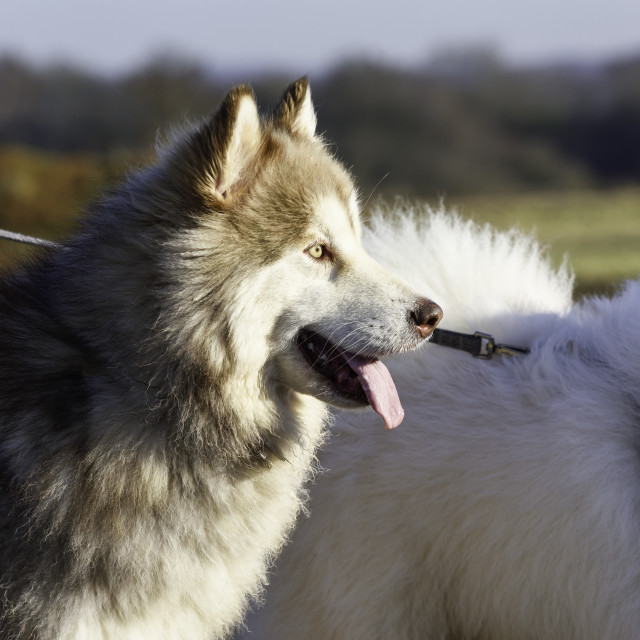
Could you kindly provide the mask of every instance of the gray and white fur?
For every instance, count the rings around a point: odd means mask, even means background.
[[[351,178],[315,133],[315,116],[306,78],[290,86],[272,116],[260,119],[251,89],[241,86],[230,92],[211,119],[178,135],[159,153],[158,163],[133,175],[88,211],[79,234],[3,279],[0,288],[0,636],[6,640],[220,639],[240,621],[250,598],[260,593],[269,564],[285,542],[304,497],[303,483],[312,471],[315,449],[323,438],[328,403],[348,407],[363,406],[367,399],[346,362],[352,353],[375,363],[374,357],[417,347],[437,323],[441,310],[373,262],[361,248],[357,198]],[[318,367],[301,353],[301,335],[327,338],[342,358],[340,371]]]

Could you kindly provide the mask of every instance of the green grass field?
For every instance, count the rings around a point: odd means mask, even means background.
[[[542,243],[549,246],[553,260],[559,265],[565,255],[576,274],[576,293],[612,293],[622,280],[640,275],[640,186],[608,191],[586,191],[446,198],[445,204],[480,222],[488,222],[503,230],[515,226],[527,231],[534,231]],[[49,155],[21,149],[0,149],[0,227],[57,240],[69,232],[84,203],[94,198],[107,186],[115,182],[132,162],[131,158],[104,159],[88,155]],[[25,248],[0,240],[0,265],[11,265],[25,255]]]

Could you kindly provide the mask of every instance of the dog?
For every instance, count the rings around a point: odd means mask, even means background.
[[[387,369],[377,358],[423,345],[442,315],[440,308],[371,260],[362,248],[358,200],[352,179],[316,133],[316,118],[306,77],[289,86],[273,115],[261,119],[250,87],[232,89],[210,120],[175,134],[159,152],[156,164],[133,175],[89,210],[76,236],[5,278],[0,286],[0,539],[1,637],[5,639],[221,639],[241,619],[250,597],[260,592],[267,568],[288,535],[304,497],[304,482],[313,472],[314,451],[324,437],[329,405],[356,408],[370,404],[392,429],[402,420],[402,409]]]
[[[376,214],[363,243],[381,263],[439,301],[445,310],[444,328],[466,334],[479,330],[493,335],[496,341],[531,350],[527,355],[496,355],[488,361],[441,345],[396,358],[388,364],[408,416],[401,428],[383,443],[366,415],[340,414],[319,460],[324,470],[310,491],[309,518],[302,521],[273,571],[264,606],[249,620],[247,638],[276,639],[369,640],[395,638],[419,640],[471,639],[518,640],[630,640],[639,637],[640,621],[640,281],[630,281],[611,299],[596,297],[572,302],[572,276],[566,264],[556,269],[534,239],[517,231],[499,232],[443,211],[430,212],[421,206],[399,205],[395,216]]]

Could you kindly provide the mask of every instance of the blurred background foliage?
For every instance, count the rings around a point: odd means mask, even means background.
[[[541,238],[551,244],[557,261],[566,251],[577,272],[579,291],[609,291],[619,279],[640,273],[640,56],[592,64],[560,64],[521,68],[505,63],[489,49],[444,51],[419,68],[399,68],[354,59],[311,79],[320,130],[357,177],[363,199],[401,196],[459,207],[463,213],[502,226],[536,227]],[[210,114],[229,87],[239,81],[250,80],[263,109],[273,105],[292,78],[277,73],[244,78],[216,76],[201,66],[173,57],[162,57],[124,76],[104,77],[67,66],[33,67],[13,57],[0,57],[0,227],[56,238],[68,232],[83,204],[122,176],[126,170],[151,160],[155,141],[187,118],[195,120]],[[22,250],[1,244],[0,261],[9,262]]]

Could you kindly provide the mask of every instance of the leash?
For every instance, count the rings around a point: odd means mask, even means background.
[[[464,351],[475,357],[488,360],[493,358],[494,355],[516,355],[521,356],[526,355],[531,351],[525,348],[496,343],[494,337],[489,334],[476,331],[472,334],[468,334],[435,328],[433,331],[430,342],[434,344]]]
[[[504,355],[525,355],[529,353],[529,349],[496,343],[494,337],[489,334],[476,331],[473,335],[436,328],[432,332],[431,343],[467,352],[473,356],[483,359],[492,359],[495,354]],[[62,248],[61,244],[31,236],[0,229],[0,239],[32,245],[50,248]]]
[[[52,248],[60,248],[63,246],[58,243],[22,234],[0,229],[0,238],[19,243]]]

